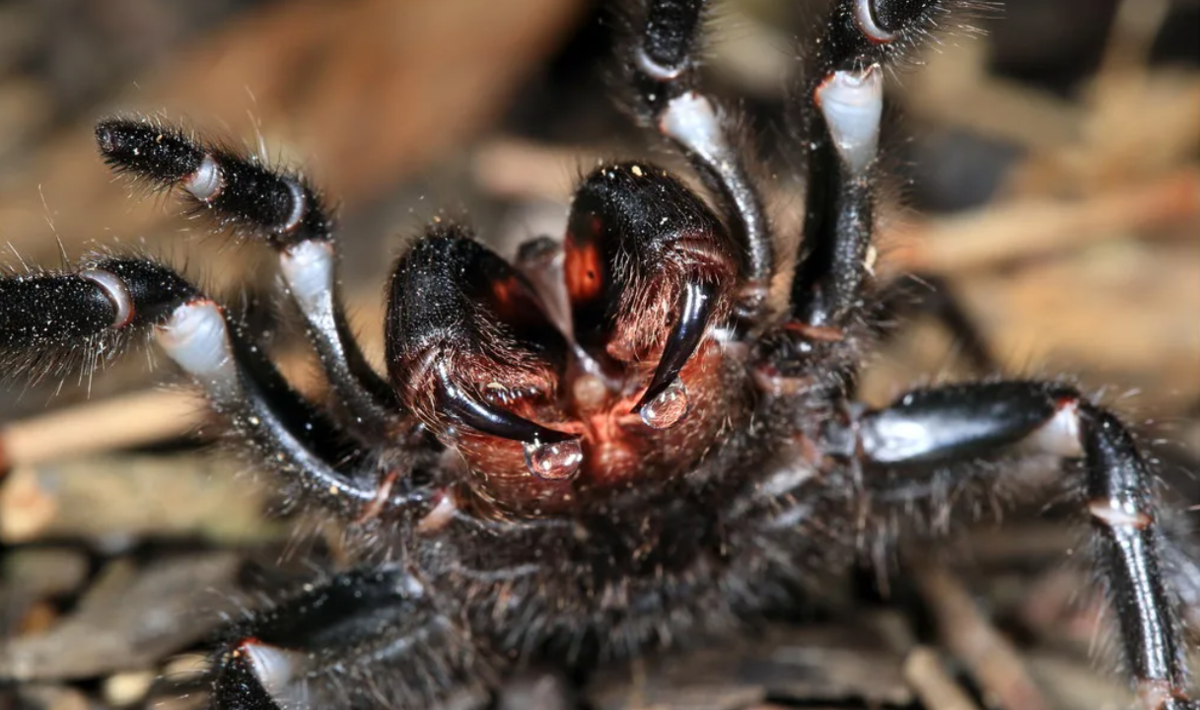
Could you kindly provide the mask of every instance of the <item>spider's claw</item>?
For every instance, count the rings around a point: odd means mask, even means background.
[[[719,294],[718,288],[711,280],[684,284],[678,298],[678,318],[669,334],[660,360],[650,384],[633,411],[639,414],[647,424],[655,428],[666,428],[678,422],[686,412],[687,404],[685,391],[677,379],[681,370],[701,343],[715,309]],[[672,414],[666,417],[655,417],[653,405],[665,395],[672,396]]]

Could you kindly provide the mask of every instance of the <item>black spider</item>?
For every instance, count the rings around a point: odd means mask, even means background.
[[[630,20],[624,70],[636,113],[686,155],[710,191],[716,210],[665,171],[646,162],[602,165],[576,191],[565,239],[528,242],[510,265],[456,225],[436,223],[397,261],[390,280],[386,329],[388,377],[373,372],[350,336],[335,286],[335,242],[321,197],[300,178],[148,120],[108,119],[96,128],[100,150],[110,166],[161,187],[176,189],[222,225],[260,236],[278,251],[283,279],[327,374],[335,405],[324,412],[292,390],[241,323],[172,269],[147,258],[100,256],[71,271],[8,275],[0,279],[0,344],[6,374],[42,375],[86,348],[114,348],[131,332],[149,328],[167,354],[202,385],[236,441],[297,501],[345,518],[360,566],[299,591],[253,620],[217,656],[212,708],[237,710],[289,707],[426,707],[465,683],[494,683],[531,658],[635,655],[655,646],[722,632],[855,563],[893,522],[948,506],[950,495],[983,496],[1024,458],[1067,458],[1084,473],[1081,501],[1094,529],[1096,560],[1118,619],[1121,644],[1144,708],[1192,708],[1175,584],[1186,584],[1170,561],[1187,557],[1158,522],[1151,471],[1120,420],[1069,387],[1041,381],[1001,381],[916,390],[875,411],[852,402],[851,390],[878,299],[870,269],[883,70],[961,3],[931,0],[838,0],[811,58],[796,102],[806,155],[807,209],[799,254],[781,254],[732,127],[737,121],[696,87],[695,55],[705,0],[649,0]]]

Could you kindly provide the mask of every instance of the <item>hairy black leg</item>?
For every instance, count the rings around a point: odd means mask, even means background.
[[[868,485],[886,497],[890,489],[905,498],[909,482],[904,470],[918,471],[992,457],[1011,446],[1023,451],[1081,459],[1086,481],[1085,504],[1095,531],[1098,563],[1115,613],[1124,654],[1137,683],[1139,697],[1146,710],[1196,707],[1187,696],[1188,678],[1183,631],[1177,612],[1178,594],[1167,587],[1165,537],[1154,497],[1154,477],[1128,429],[1113,414],[1087,401],[1076,390],[1057,384],[1017,381],[953,386],[911,392],[887,408],[868,412],[855,418],[845,454],[858,457],[866,466],[879,465],[892,473],[886,478],[868,476]]]
[[[104,360],[118,356],[127,342],[129,333],[158,322],[180,303],[198,295],[196,288],[168,268],[151,261],[129,258],[100,258],[85,262],[74,272],[42,271],[0,277],[0,361],[5,379],[21,376],[35,380],[45,375],[62,375],[79,368],[90,371]]]
[[[220,226],[265,239],[278,253],[282,275],[292,299],[306,319],[308,335],[326,372],[344,428],[369,445],[394,435],[401,425],[402,409],[393,391],[368,363],[350,331],[336,281],[336,245],[333,235],[333,222],[316,191],[299,175],[270,169],[257,160],[222,147],[206,143],[149,120],[112,119],[101,122],[95,131],[103,159],[118,172],[127,173],[160,189],[177,189],[194,207],[196,212],[214,219]]]
[[[811,326],[842,328],[859,316],[870,280],[871,247],[877,198],[876,159],[883,103],[883,66],[893,61],[939,21],[953,3],[945,0],[837,0],[814,55],[808,58],[795,102],[803,138],[802,150],[807,191],[803,237],[791,294],[794,317]]]
[[[261,614],[236,631],[239,637],[216,656],[214,685],[209,707],[213,710],[275,710],[279,708],[426,708],[455,688],[488,682],[488,664],[471,645],[469,637],[439,608],[431,590],[404,569],[393,566],[355,569],[306,588],[304,592]]]
[[[739,246],[742,287],[737,299],[739,315],[752,326],[765,315],[767,290],[775,270],[772,235],[759,189],[749,175],[740,139],[736,134],[737,118],[717,105],[713,99],[697,90],[698,62],[696,57],[709,0],[647,0],[631,31],[626,50],[626,79],[637,92],[635,108],[641,118],[677,144],[697,168],[702,178],[719,199],[727,223]]]
[[[74,273],[44,273],[0,278],[0,297],[5,305],[0,316],[0,353],[13,365],[6,374],[50,369],[81,348],[103,349],[113,356],[129,335],[152,330],[161,349],[204,387],[211,403],[260,460],[268,462],[296,492],[352,516],[376,499],[375,465],[347,446],[341,433],[290,387],[260,349],[241,335],[238,327],[227,319],[222,308],[170,268],[144,258],[107,258],[90,261]]]

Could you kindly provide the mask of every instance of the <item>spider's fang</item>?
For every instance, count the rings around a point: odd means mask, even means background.
[[[482,433],[523,443],[527,467],[533,474],[545,479],[561,479],[570,477],[578,471],[583,459],[582,448],[578,438],[570,434],[545,427],[500,408],[474,398],[453,382],[443,368],[439,367],[437,375],[439,410],[471,428]]]
[[[650,427],[665,428],[679,422],[686,413],[687,403],[686,391],[680,386],[673,393],[669,393],[681,370],[700,344],[718,300],[716,284],[706,281],[685,283],[679,296],[678,307],[679,317],[667,339],[662,355],[651,382],[634,410]],[[669,394],[667,401],[658,402],[659,398]],[[680,413],[680,403],[684,407]]]

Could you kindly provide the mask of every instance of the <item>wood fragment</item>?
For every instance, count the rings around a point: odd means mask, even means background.
[[[960,215],[904,225],[881,237],[887,254],[881,265],[888,272],[941,273],[961,277],[967,272],[996,268],[1004,265],[1063,252],[1102,241],[1109,241],[1169,228],[1200,224],[1200,170],[1188,167],[1149,181],[1119,186],[1081,199],[1029,198]]]
[[[121,671],[134,671],[153,667],[163,658],[207,637],[221,621],[222,613],[238,608],[234,598],[240,559],[234,552],[215,552],[181,556],[160,559],[140,573],[129,564],[115,563],[82,600],[77,611],[47,633],[0,642],[0,676],[22,682],[90,678]]]
[[[4,458],[0,468],[11,468],[120,448],[130,448],[186,435],[202,422],[206,412],[204,401],[198,393],[185,390],[155,390],[123,395],[5,424],[0,430],[0,450]]]
[[[1008,710],[1052,710],[1050,706],[1031,678],[1015,649],[989,622],[980,612],[964,587],[947,569],[930,564],[917,574],[916,581],[935,619],[943,642],[968,668],[984,693],[987,703]]]
[[[217,542],[262,541],[280,533],[278,526],[263,523],[267,499],[260,487],[236,474],[240,467],[229,460],[211,456],[148,456],[144,455],[76,458],[14,469],[0,487],[0,543],[14,544],[54,538],[88,540],[95,544],[114,539],[134,539],[140,537],[191,537]]]
[[[978,705],[971,700],[963,690],[946,672],[936,652],[928,647],[917,647],[911,651],[905,662],[904,673],[906,679],[928,710],[979,710]]]

